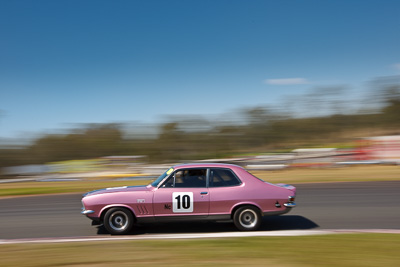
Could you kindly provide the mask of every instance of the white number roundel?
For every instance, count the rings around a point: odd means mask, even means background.
[[[173,212],[176,213],[193,212],[193,192],[173,192],[172,197],[173,208]]]

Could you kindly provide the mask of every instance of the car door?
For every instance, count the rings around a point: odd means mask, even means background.
[[[210,214],[229,214],[234,206],[239,203],[248,198],[248,196],[244,195],[246,191],[243,190],[243,184],[233,171],[227,168],[211,168],[209,172],[209,185],[210,203],[212,203],[210,206]]]
[[[183,169],[175,170],[165,182],[154,191],[153,198],[153,207],[156,220],[171,219],[180,220],[189,219],[186,217],[191,216],[199,218],[207,217],[209,213],[209,192],[207,186],[207,168],[192,168],[190,169]]]

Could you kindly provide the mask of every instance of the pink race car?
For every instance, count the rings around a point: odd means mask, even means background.
[[[103,189],[86,193],[82,199],[83,208],[81,213],[93,220],[95,224],[103,224],[110,234],[125,234],[130,232],[135,223],[161,222],[172,221],[214,220],[232,220],[237,228],[242,231],[255,230],[260,226],[262,217],[268,215],[278,215],[286,213],[296,206],[295,202],[296,188],[292,186],[283,184],[271,184],[255,177],[240,166],[225,164],[183,164],[171,167],[153,182],[146,186],[128,186]]]

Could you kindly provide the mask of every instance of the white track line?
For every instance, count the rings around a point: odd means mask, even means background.
[[[9,244],[43,243],[56,243],[79,242],[113,241],[134,240],[170,239],[186,239],[209,238],[221,238],[244,237],[272,237],[295,236],[320,235],[346,233],[383,233],[400,234],[400,230],[394,229],[337,229],[333,230],[294,230],[276,231],[242,232],[232,232],[210,233],[182,234],[164,234],[148,235],[126,236],[89,237],[48,238],[16,239],[0,239],[0,245]]]

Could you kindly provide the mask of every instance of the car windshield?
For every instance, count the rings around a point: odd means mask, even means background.
[[[160,182],[175,170],[172,168],[171,168],[169,169],[161,175],[153,182],[152,181],[151,186],[156,187],[157,187]]]

